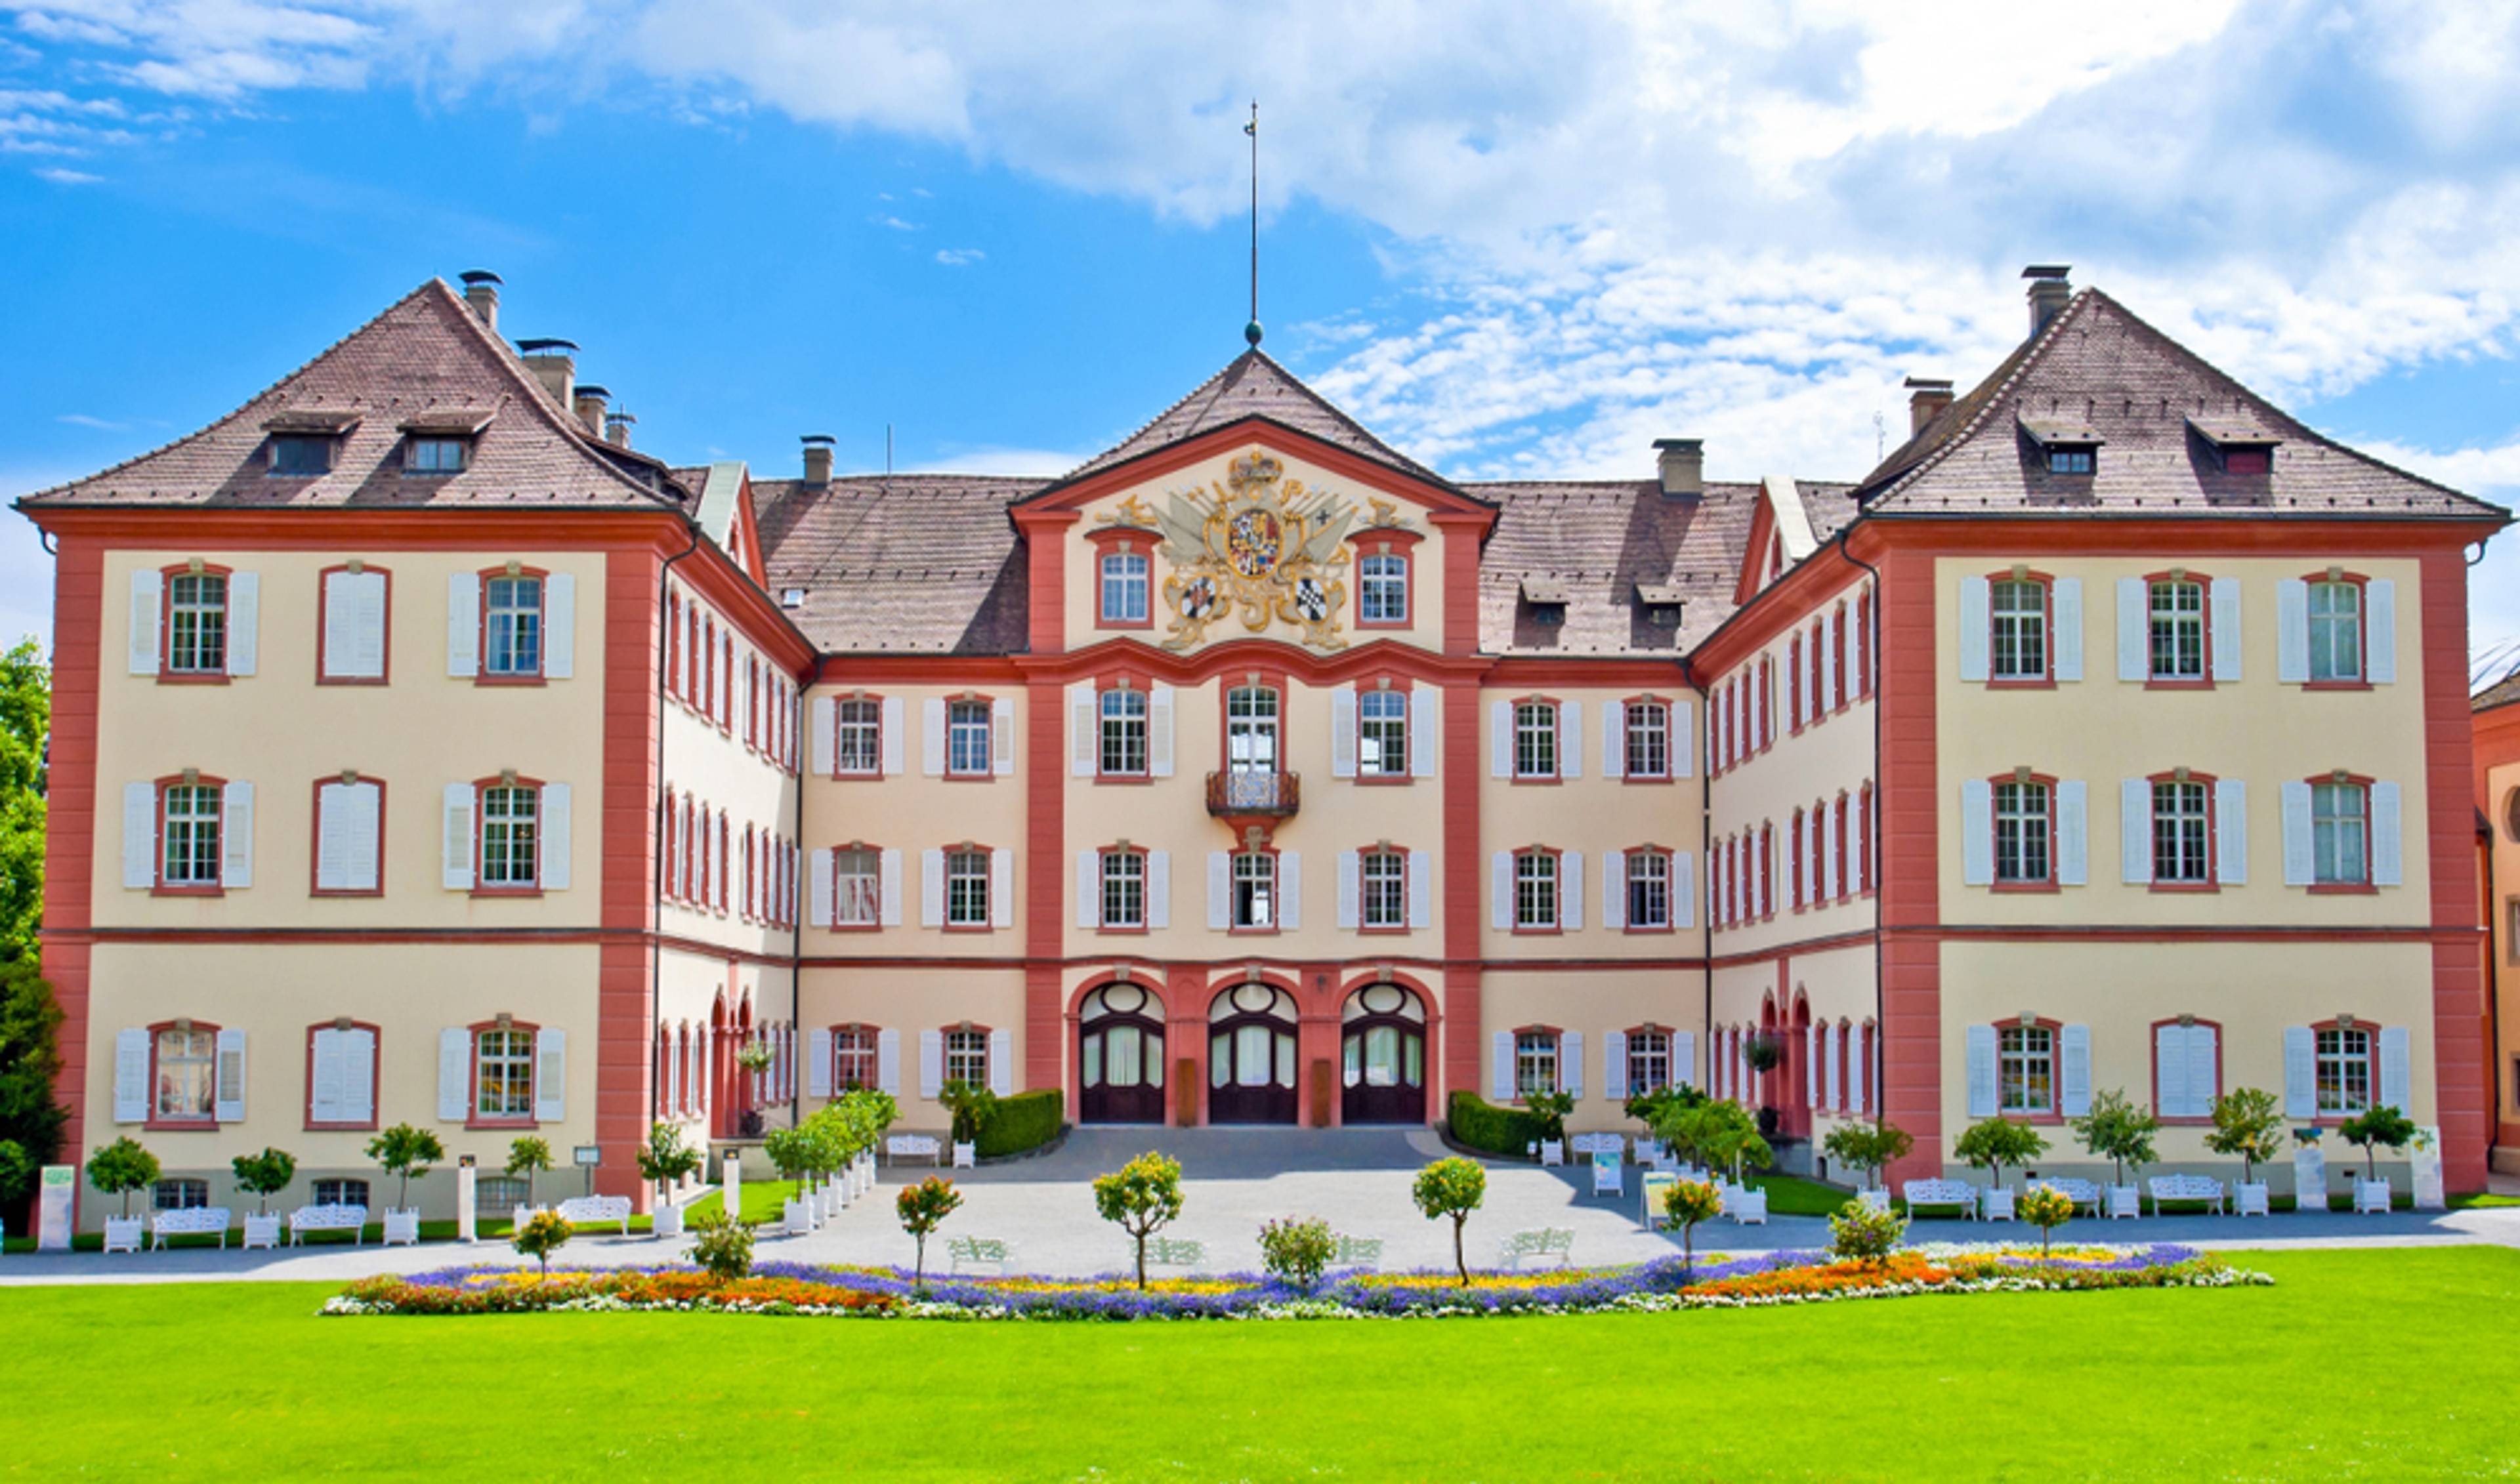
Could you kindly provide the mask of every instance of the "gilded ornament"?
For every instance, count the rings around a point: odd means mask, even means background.
[[[1209,627],[1233,612],[1248,633],[1259,634],[1276,621],[1294,625],[1302,645],[1328,652],[1347,647],[1338,622],[1348,597],[1344,574],[1350,559],[1340,540],[1357,516],[1353,504],[1332,493],[1310,491],[1300,479],[1285,478],[1281,461],[1255,449],[1233,460],[1225,482],[1210,481],[1205,489],[1167,492],[1165,510],[1154,517],[1165,537],[1164,554],[1173,569],[1164,582],[1164,597],[1173,613],[1163,648],[1182,652],[1203,640]]]

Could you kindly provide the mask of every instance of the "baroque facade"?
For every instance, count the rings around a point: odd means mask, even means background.
[[[495,278],[428,283],[223,421],[132,462],[19,502],[59,550],[47,964],[62,996],[74,1147],[141,1133],[175,1178],[224,1197],[228,1157],[277,1143],[322,1183],[366,1180],[369,1130],[411,1120],[494,1165],[515,1130],[596,1150],[595,1188],[644,1198],[631,1154],[657,1118],[729,1141],[859,1084],[894,1092],[910,1127],[942,1128],[945,1082],[1061,1091],[1071,1120],[1425,1125],[1453,1095],[1574,1094],[1573,1127],[1617,1127],[1629,1093],[1686,1081],[1772,1109],[1789,1138],[1884,1116],[1916,1137],[1901,1176],[1942,1172],[1959,1130],[1988,1115],[2058,1125],[2115,1087],[2161,1114],[2165,1164],[2196,1164],[2217,1093],[2265,1086],[2304,1124],[2391,1102],[2439,1131],[2451,1190],[2482,1185],[2490,1122],[2465,666],[2465,555],[2505,514],[2324,439],[2059,269],[2032,273],[2030,335],[1972,391],[1913,381],[1911,438],[1860,481],[1707,481],[1694,440],[1666,439],[1646,478],[1496,483],[1449,480],[1381,442],[1254,347],[1117,446],[1058,478],[834,474],[829,439],[808,437],[800,477],[651,458],[561,342],[501,339]]]

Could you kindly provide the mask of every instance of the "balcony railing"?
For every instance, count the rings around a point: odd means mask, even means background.
[[[1207,808],[1213,817],[1285,817],[1297,813],[1300,800],[1299,775],[1289,772],[1225,771],[1207,775]]]

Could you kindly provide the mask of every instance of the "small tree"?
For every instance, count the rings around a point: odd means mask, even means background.
[[[88,1177],[91,1185],[102,1193],[122,1195],[122,1218],[130,1218],[130,1193],[155,1184],[161,1174],[158,1158],[129,1137],[122,1137],[92,1154],[88,1163]]]
[[[961,1080],[948,1081],[940,1092],[939,1101],[952,1114],[951,1138],[957,1143],[975,1143],[981,1132],[996,1113],[998,1100],[987,1087]]]
[[[1891,1123],[1840,1123],[1822,1142],[1823,1150],[1839,1164],[1863,1172],[1861,1188],[1869,1189],[1873,1175],[1912,1151],[1912,1135]]]
[[[293,1155],[274,1147],[268,1147],[258,1153],[234,1156],[232,1162],[236,1183],[240,1189],[257,1196],[257,1215],[268,1215],[268,1197],[285,1190],[293,1179],[296,1165]]]
[[[1999,1117],[1991,1117],[1969,1127],[1955,1144],[1955,1153],[1971,1167],[1988,1169],[1991,1187],[2002,1187],[2002,1169],[2006,1165],[2025,1165],[2048,1147],[2046,1138],[2033,1128]]]
[[[1669,1143],[1675,1153],[1691,1164],[1728,1169],[1738,1184],[1744,1162],[1762,1167],[1774,1161],[1774,1152],[1761,1134],[1756,1118],[1734,1101],[1711,1101],[1688,1106],[1672,1103],[1654,1133]]]
[[[892,1095],[877,1089],[858,1088],[848,1092],[832,1104],[849,1111],[868,1125],[875,1136],[879,1137],[900,1117],[898,1103]]]
[[[771,1131],[763,1140],[764,1153],[785,1179],[800,1183],[812,1167],[815,1156],[814,1145],[816,1137],[809,1118],[805,1124]]]
[[[426,1177],[431,1165],[445,1160],[445,1151],[435,1133],[401,1122],[382,1131],[367,1143],[364,1152],[387,1173],[399,1178],[398,1208],[408,1209],[408,1184],[411,1179]]]
[[[2382,1105],[2344,1121],[2338,1131],[2347,1141],[2362,1149],[2366,1159],[2366,1180],[2376,1180],[2376,1149],[2384,1147],[2398,1151],[2416,1136],[2417,1127],[2395,1106]]]
[[[693,1222],[694,1244],[688,1251],[694,1262],[721,1282],[735,1282],[747,1276],[752,1258],[754,1232],[721,1208],[704,1214]]]
[[[554,1210],[534,1213],[512,1237],[512,1244],[518,1253],[538,1259],[540,1276],[548,1281],[550,1255],[567,1244],[573,1234],[570,1224]]]
[[[1572,1096],[1562,1091],[1535,1092],[1524,1094],[1523,1102],[1527,1111],[1541,1121],[1541,1136],[1544,1140],[1555,1141],[1564,1138],[1563,1120],[1572,1113],[1575,1102]]]
[[[914,1286],[923,1286],[923,1256],[925,1239],[965,1199],[950,1181],[936,1176],[931,1176],[899,1192],[896,1203],[897,1214],[905,1231],[914,1237],[916,1247]]]
[[[525,1136],[512,1142],[509,1157],[504,1172],[512,1178],[522,1173],[527,1186],[526,1206],[530,1209],[536,1205],[534,1192],[536,1174],[554,1169],[554,1158],[549,1144],[539,1137]]]
[[[2092,1154],[2112,1160],[2115,1185],[2124,1186],[2126,1166],[2133,1164],[2138,1171],[2155,1160],[2154,1140],[2160,1125],[2151,1110],[2135,1104],[2121,1090],[2112,1089],[2093,1094],[2089,1113],[2069,1121],[2085,1148]]]
[[[1707,1095],[1699,1089],[1682,1084],[1673,1084],[1630,1095],[1623,1104],[1623,1112],[1630,1118],[1644,1124],[1650,1131],[1673,1112],[1707,1102]]]
[[[638,1151],[637,1161],[642,1177],[655,1187],[660,1199],[668,1187],[698,1173],[704,1166],[704,1154],[685,1144],[681,1129],[675,1125],[657,1123],[652,1125],[648,1141]]]
[[[2212,1107],[2213,1130],[2205,1138],[2206,1147],[2215,1153],[2239,1157],[2243,1163],[2243,1184],[2253,1183],[2255,1163],[2275,1159],[2283,1130],[2275,1095],[2266,1090],[2243,1087],[2216,1099]]]
[[[1722,1214],[1723,1202],[1720,1191],[1710,1182],[1682,1180],[1663,1188],[1662,1197],[1665,1213],[1683,1231],[1685,1266],[1688,1273],[1693,1276],[1693,1227]]]
[[[1468,1283],[1462,1233],[1468,1215],[1483,1203],[1486,1183],[1483,1166],[1462,1157],[1446,1157],[1426,1165],[1416,1178],[1413,1189],[1413,1200],[1428,1220],[1450,1216],[1454,1226],[1457,1271],[1463,1287]]]
[[[2025,1221],[2039,1228],[2042,1233],[2042,1260],[2049,1256],[2051,1232],[2071,1220],[2076,1209],[2071,1197],[2049,1187],[2040,1185],[2024,1194],[2017,1206],[2017,1214]]]
[[[1315,1287],[1335,1254],[1336,1240],[1328,1223],[1321,1218],[1297,1219],[1292,1217],[1265,1222],[1259,1236],[1265,1273],[1288,1285],[1307,1292]]]
[[[1092,1189],[1097,1208],[1102,1219],[1121,1225],[1135,1243],[1137,1286],[1143,1291],[1147,1283],[1146,1246],[1148,1237],[1181,1215],[1184,1204],[1179,1161],[1152,1150],[1131,1161],[1120,1171],[1095,1178]]]

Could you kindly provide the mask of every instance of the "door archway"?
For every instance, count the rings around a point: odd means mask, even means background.
[[[1209,1122],[1220,1124],[1294,1124],[1297,1117],[1296,1061],[1297,1007],[1290,994],[1264,983],[1243,983],[1218,994],[1210,1005]]]
[[[1165,1030],[1162,1005],[1148,990],[1134,984],[1111,984],[1089,993],[1080,1006],[1079,1056],[1080,1120],[1089,1123],[1161,1123],[1164,1119]]]
[[[1341,1044],[1342,1124],[1421,1124],[1426,1121],[1425,1079],[1426,1011],[1417,995],[1397,985],[1376,982],[1350,994],[1342,1010]]]

